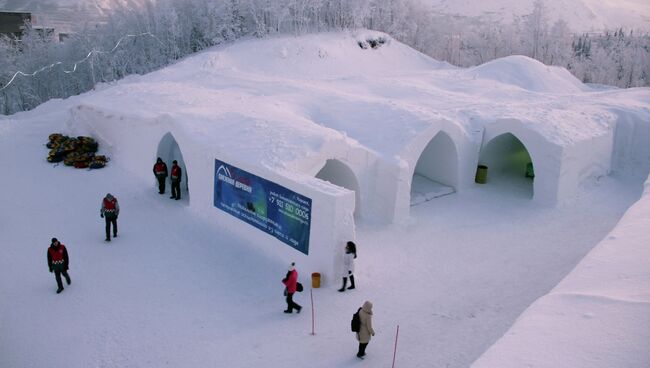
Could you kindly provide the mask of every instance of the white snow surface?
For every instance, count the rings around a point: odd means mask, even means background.
[[[468,367],[496,342],[478,364],[513,367],[532,350],[545,364],[554,360],[543,353],[561,345],[561,352],[579,367],[589,367],[594,347],[611,346],[611,354],[601,355],[603,366],[623,367],[650,362],[646,349],[636,349],[647,341],[648,291],[647,222],[648,194],[628,212],[620,226],[611,232],[625,211],[639,198],[650,164],[650,89],[600,90],[577,84],[562,70],[544,67],[524,57],[505,58],[474,69],[458,69],[429,59],[393,40],[377,49],[359,49],[357,39],[385,35],[362,31],[353,35],[338,33],[247,41],[206,51],[152,74],[132,77],[68,99],[50,101],[34,110],[0,118],[0,172],[7,173],[0,192],[0,229],[5,247],[4,277],[0,279],[0,367],[178,367],[215,366],[314,367],[389,366],[392,360],[396,326],[400,326],[396,367]],[[477,186],[414,206],[408,222],[392,225],[357,222],[357,290],[337,294],[338,282],[313,291],[316,335],[311,335],[310,289],[295,298],[305,307],[300,315],[285,315],[281,280],[292,257],[276,250],[284,246],[251,228],[246,236],[213,220],[212,213],[200,212],[157,194],[152,181],[130,172],[119,139],[99,149],[114,159],[102,170],[88,171],[47,164],[44,143],[51,132],[71,133],[70,110],[82,108],[131,119],[133,131],[146,132],[147,125],[175,121],[200,150],[212,145],[252,167],[260,166],[290,175],[337,140],[365,148],[386,160],[397,160],[405,145],[437,119],[447,119],[469,135],[497,118],[520,119],[553,143],[569,145],[599,137],[615,127],[623,127],[614,144],[614,173],[582,186],[575,197],[552,206],[538,205],[513,187]],[[348,327],[351,315],[366,299],[374,302],[376,334],[362,363],[355,358],[356,342]],[[58,237],[70,251],[72,285],[58,296],[44,257],[51,237]],[[109,191],[121,201],[120,236],[110,243],[103,242],[103,221],[98,217],[101,198]],[[589,339],[553,339],[539,321],[552,323],[558,335],[579,334],[573,327],[581,324],[593,329]],[[506,351],[513,360],[494,363],[493,351]],[[513,331],[536,343],[525,346],[511,336]],[[309,272],[298,264],[301,282],[309,286]],[[140,151],[141,155],[155,160],[155,152]],[[588,253],[577,270],[558,285]],[[497,343],[523,312],[519,322]],[[591,251],[609,232],[610,238]]]
[[[646,367],[650,362],[650,352],[646,346],[650,338],[650,269],[648,265],[650,258],[650,235],[647,228],[650,223],[650,178],[645,184],[646,189],[642,198],[626,212],[617,227],[584,258],[573,271],[548,294],[538,300],[519,317],[513,327],[471,367],[477,368],[498,367],[556,367],[563,366],[592,368],[621,367]]]

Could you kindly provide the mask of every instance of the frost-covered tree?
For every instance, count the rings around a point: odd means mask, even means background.
[[[116,8],[104,24],[87,25],[63,43],[50,42],[28,28],[21,42],[0,37],[0,113],[7,114],[32,108],[51,98],[63,98],[92,89],[98,83],[112,82],[131,74],[143,74],[158,69],[192,53],[245,36],[263,37],[275,33],[303,34],[309,32],[351,29],[362,27],[384,32],[426,54],[458,66],[470,66],[513,54],[527,55],[548,64],[565,67],[584,82],[612,84],[621,87],[650,86],[650,35],[619,29],[599,34],[573,35],[565,21],[559,19],[550,28],[545,6],[542,0],[535,1],[531,13],[510,23],[496,22],[478,18],[450,17],[432,13],[431,8],[421,0],[157,0],[144,3],[142,8]],[[9,87],[5,87],[16,71],[31,73],[40,69],[44,70],[30,77],[18,76]]]

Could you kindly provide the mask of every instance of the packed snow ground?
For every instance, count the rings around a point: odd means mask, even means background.
[[[143,180],[129,172],[119,151],[107,152],[115,158],[107,168],[92,172],[47,164],[44,143],[51,132],[68,133],[69,108],[81,104],[153,114],[164,113],[199,118],[211,115],[215,108],[233,108],[244,116],[259,115],[287,128],[301,129],[300,139],[345,133],[389,157],[399,151],[401,136],[415,135],[434,110],[468,122],[487,113],[526,117],[539,114],[539,129],[560,143],[587,138],[607,129],[608,116],[594,122],[586,113],[612,106],[647,112],[647,90],[589,92],[581,95],[571,79],[547,85],[530,79],[531,65],[515,77],[501,73],[501,65],[522,65],[522,61],[514,57],[466,71],[450,68],[399,48],[403,58],[387,60],[420,72],[382,76],[380,65],[367,65],[373,76],[355,77],[339,62],[355,57],[355,66],[370,60],[364,56],[344,54],[330,43],[323,68],[337,78],[300,81],[295,75],[309,76],[313,66],[294,61],[298,51],[308,54],[320,48],[292,48],[292,40],[271,41],[294,64],[293,75],[278,76],[282,63],[274,66],[252,58],[261,41],[235,46],[235,52],[224,54],[207,52],[149,76],[132,78],[97,91],[63,101],[51,101],[35,110],[0,119],[0,172],[8,174],[0,192],[0,230],[5,246],[5,277],[0,282],[0,367],[136,367],[183,366],[344,367],[357,365],[355,339],[348,326],[351,315],[366,299],[374,302],[376,335],[368,349],[369,356],[362,364],[369,367],[390,366],[396,326],[401,326],[397,367],[467,367],[500,338],[531,303],[551,290],[613,228],[626,209],[639,198],[648,162],[640,160],[640,175],[619,174],[598,179],[582,189],[576,197],[552,207],[536,205],[522,186],[494,182],[413,206],[409,223],[399,225],[358,224],[357,290],[339,294],[336,282],[315,291],[316,336],[311,336],[311,316],[307,308],[299,315],[283,315],[282,279],[291,260],[274,252],[281,245],[252,228],[247,239],[211,220],[211,214],[191,211],[185,202],[158,195],[153,180]],[[56,296],[53,276],[47,272],[45,252],[52,236],[59,238],[70,250],[72,285]],[[109,244],[103,241],[103,220],[99,218],[100,199],[109,191],[120,199],[119,237]],[[318,144],[303,144],[284,132],[279,137],[284,149],[257,150],[245,159],[274,167],[290,145],[313,151]],[[235,138],[242,128],[247,138],[259,143],[267,127],[242,119],[241,126],[231,125],[221,133]],[[296,118],[294,114],[303,95],[329,97]],[[364,113],[377,107],[375,118],[386,115],[402,123],[399,128],[379,119],[364,127]],[[493,106],[494,97],[510,98],[519,102]],[[301,293],[296,301],[309,308],[309,293]],[[309,272],[298,265],[302,283],[309,284]],[[242,154],[241,142],[234,140],[229,147]],[[390,132],[381,137],[367,132],[380,128]],[[358,113],[344,125],[336,118]],[[369,105],[354,110],[365,99]]]
[[[337,293],[334,286],[315,290],[316,335],[312,337],[308,292],[296,298],[306,309],[299,315],[285,315],[281,281],[288,261],[274,256],[273,249],[245,241],[187,210],[184,205],[157,194],[152,182],[133,181],[116,161],[103,170],[85,171],[45,163],[43,141],[52,130],[63,130],[60,114],[32,114],[25,121],[3,122],[0,137],[1,170],[12,174],[0,194],[0,220],[5,248],[5,277],[0,280],[0,367],[27,367],[263,366],[336,367],[356,366],[354,335],[348,331],[351,312],[367,298],[375,303],[376,336],[370,344],[365,366],[390,366],[396,326],[400,324],[398,367],[467,367],[504,332],[528,305],[551,289],[612,228],[626,208],[640,196],[640,182],[605,177],[573,202],[554,208],[542,208],[504,188],[477,188],[463,194],[443,197],[414,207],[413,222],[405,227],[378,227],[362,224],[358,230],[359,257],[357,267],[358,291]],[[47,271],[45,253],[51,237],[56,235],[70,250],[72,284],[60,295],[55,294],[55,281]],[[103,220],[99,218],[100,199],[108,191],[120,199],[119,237],[110,243],[103,242]],[[302,283],[309,284],[307,272],[299,268]]]

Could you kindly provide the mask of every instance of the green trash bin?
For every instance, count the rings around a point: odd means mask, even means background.
[[[487,181],[487,173],[488,167],[485,165],[481,164],[477,166],[477,169],[475,177],[475,182],[481,184],[485,184]]]
[[[529,178],[534,178],[535,176],[534,172],[533,165],[530,161],[526,166],[526,171],[525,176]]]

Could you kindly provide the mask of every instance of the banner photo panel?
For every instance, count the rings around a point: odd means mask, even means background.
[[[214,190],[214,206],[223,211],[273,236],[304,254],[308,254],[310,233],[311,215],[311,199],[273,182],[221,161],[215,159]]]

